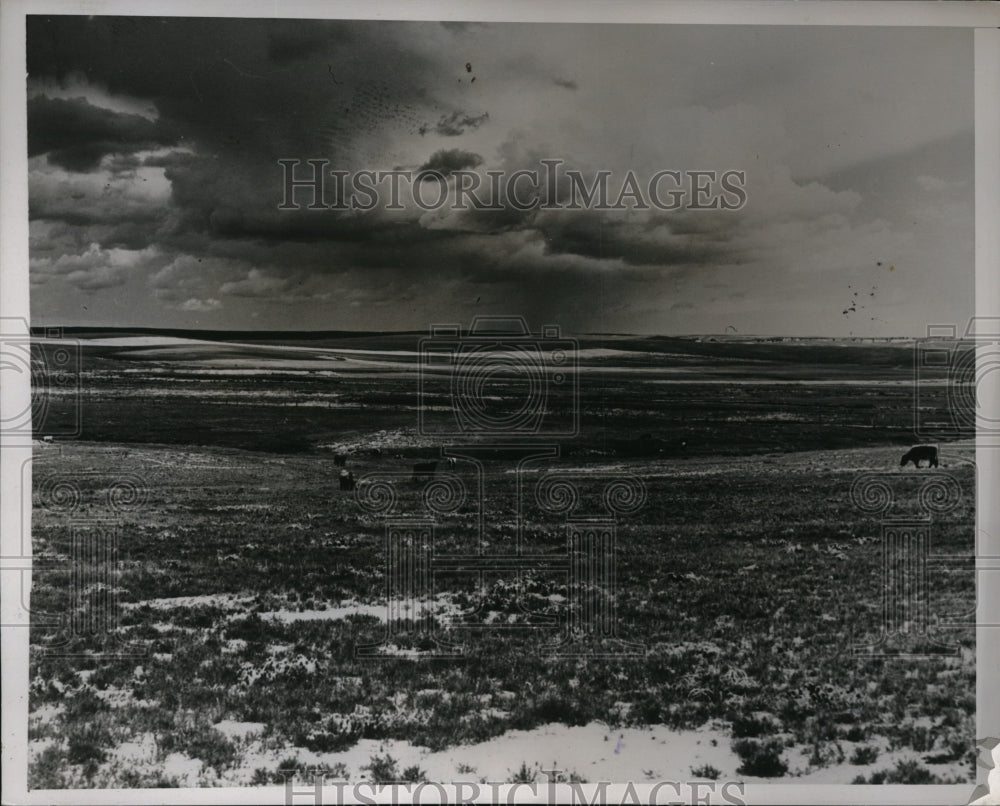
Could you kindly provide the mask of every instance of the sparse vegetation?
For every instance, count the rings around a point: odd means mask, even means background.
[[[528,766],[527,762],[522,761],[520,767],[507,778],[507,783],[530,783],[534,782],[537,776],[537,768],[532,768]]]
[[[931,784],[944,783],[941,778],[931,772],[914,760],[898,761],[892,769],[877,771],[867,778],[858,775],[851,783],[866,784]]]
[[[427,781],[426,772],[419,767],[419,765],[413,765],[404,769],[402,773],[401,780],[407,783],[413,783],[422,782]]]
[[[858,746],[853,752],[850,758],[850,763],[854,765],[865,765],[872,764],[878,759],[879,753],[878,749],[873,746]]]
[[[784,776],[788,770],[787,764],[782,760],[781,753],[784,747],[781,741],[772,739],[764,741],[753,739],[738,739],[733,744],[733,749],[741,759],[741,766],[737,769],[737,774],[757,777],[772,778]]]
[[[362,740],[403,740],[433,751],[555,722],[573,726],[602,721],[613,745],[619,727],[698,728],[714,721],[730,725],[742,775],[789,776],[790,748],[805,748],[818,765],[876,763],[879,746],[918,754],[915,771],[937,764],[961,765],[974,738],[975,654],[971,628],[942,633],[959,653],[908,664],[854,654],[851,646],[878,632],[881,613],[879,519],[852,506],[849,490],[859,468],[898,468],[898,446],[910,442],[912,393],[906,386],[740,385],[740,378],[796,380],[822,362],[824,377],[910,378],[910,351],[851,352],[850,364],[836,362],[835,349],[803,359],[788,345],[697,345],[677,339],[623,339],[643,366],[685,366],[704,360],[733,386],[652,383],[595,371],[581,392],[581,436],[565,442],[555,467],[585,467],[596,481],[582,495],[600,497],[602,479],[625,472],[643,477],[647,503],[617,523],[617,610],[622,636],[643,646],[642,657],[561,658],[546,651],[559,629],[473,631],[468,627],[485,611],[506,626],[563,616],[567,589],[560,574],[526,573],[520,581],[490,580],[485,590],[458,574],[435,579],[443,604],[434,624],[464,649],[464,660],[358,659],[355,647],[382,640],[385,572],[383,524],[334,488],[331,454],[319,445],[398,438],[400,444],[379,457],[351,456],[354,473],[405,470],[438,448],[416,440],[413,377],[228,376],[88,354],[83,441],[34,457],[36,491],[50,475],[74,478],[87,518],[117,517],[122,537],[119,621],[112,635],[74,635],[54,621],[32,623],[30,704],[32,750],[31,786],[177,785],[178,777],[152,771],[173,753],[207,784],[275,782],[277,762],[240,772],[250,741],[214,728],[224,721],[262,725],[259,745],[273,755],[345,752]],[[974,485],[971,448],[942,445],[942,454],[966,496],[958,510],[934,525],[934,553],[971,554]],[[37,500],[33,520],[36,557],[57,560],[71,554],[73,518]],[[42,614],[67,612],[69,575],[54,561],[33,574],[32,609]],[[942,613],[970,610],[972,571],[929,575],[930,597]],[[437,519],[434,542],[442,552],[467,550],[475,512],[465,505]],[[104,491],[122,473],[149,479],[148,497],[138,509],[109,512]],[[634,436],[649,431],[688,438],[688,459],[643,453]],[[382,753],[364,773],[374,780],[420,780],[424,770]],[[564,551],[566,533],[535,518],[526,536],[539,551]],[[152,761],[139,772],[116,760],[117,748],[142,744]],[[190,398],[131,395],[165,382],[192,390]],[[419,506],[420,488],[402,483],[397,491],[402,509]],[[911,506],[919,476],[901,476],[900,505]],[[259,450],[265,439],[304,438],[286,451]],[[511,470],[508,461],[485,461],[488,482]],[[498,519],[493,538],[513,542],[514,524]],[[332,400],[340,408],[290,407],[298,400]],[[398,638],[399,648],[427,644],[415,630]],[[538,771],[525,762],[509,775],[533,780]],[[882,777],[921,775],[892,766]],[[487,512],[499,512],[503,501],[488,496]],[[884,647],[913,650],[901,636]],[[335,618],[347,602],[358,612]]]
[[[399,783],[405,780],[398,770],[398,762],[391,755],[387,754],[383,756],[373,756],[370,760],[368,765],[361,769],[368,771],[371,780],[376,783],[383,784]]]

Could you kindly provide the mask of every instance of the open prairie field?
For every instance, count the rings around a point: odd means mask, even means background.
[[[578,423],[578,429],[544,429],[501,450],[419,426],[418,414],[450,412],[448,375],[423,375],[419,333],[192,340],[91,332],[82,342],[81,437],[37,444],[34,455],[30,785],[35,788],[263,784],[283,781],[281,770],[318,769],[349,780],[530,780],[553,765],[570,781],[714,779],[929,783],[973,781],[975,692],[973,548],[975,457],[972,441],[941,442],[938,469],[898,466],[913,436],[912,345],[583,337],[564,393],[548,395],[544,423]],[[885,640],[883,531],[892,519],[920,525],[930,517],[925,611],[891,611]],[[568,547],[574,523],[599,524],[609,532],[596,599],[579,599]],[[113,543],[118,572],[104,581],[76,570],[81,534],[95,529]],[[405,545],[433,560],[428,585],[415,592],[389,532],[414,520],[422,524]],[[517,410],[524,380],[513,372],[489,375],[480,392],[498,412]],[[851,489],[866,474],[892,490],[892,505],[865,508]],[[576,610],[599,598],[607,629],[591,629]],[[436,485],[413,477],[414,464],[437,460]],[[920,397],[930,409],[946,406],[944,386]],[[935,478],[951,498],[945,508],[925,486]],[[358,486],[341,490],[339,455]]]

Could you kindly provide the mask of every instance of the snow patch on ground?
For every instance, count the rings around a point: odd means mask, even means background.
[[[267,726],[263,723],[257,722],[244,722],[233,720],[223,720],[213,725],[214,729],[220,732],[228,738],[245,740],[249,736],[255,734],[261,734]]]
[[[408,600],[391,600],[386,603],[365,604],[352,600],[344,601],[338,606],[316,609],[299,610],[285,609],[258,613],[261,619],[274,619],[287,624],[302,621],[326,620],[331,621],[342,620],[352,616],[363,616],[374,617],[385,623],[390,612],[401,618],[418,618],[424,616],[434,616],[445,621],[461,614],[463,610],[451,602],[447,596],[439,595],[436,599],[420,601],[412,608]]]

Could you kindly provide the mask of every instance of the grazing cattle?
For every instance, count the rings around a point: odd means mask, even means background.
[[[53,441],[53,437],[50,435],[45,435],[47,436],[43,436],[43,442],[47,444],[51,444]]]
[[[920,467],[920,461],[928,461],[928,467],[938,467],[938,448],[934,445],[919,445],[911,448],[902,458],[900,462],[900,467],[904,467],[908,463],[912,461],[915,467]]]
[[[340,472],[339,479],[339,486],[341,491],[353,491],[355,488],[355,479],[352,472],[345,469]]]
[[[438,463],[438,461],[424,462],[413,464],[413,480],[416,481],[433,478],[435,475]]]
[[[455,468],[457,465],[457,459],[454,457],[449,457],[444,460],[449,468]]]
[[[346,465],[347,455],[342,453],[337,453],[334,458],[335,466],[343,467]]]

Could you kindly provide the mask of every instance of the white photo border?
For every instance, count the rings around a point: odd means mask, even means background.
[[[451,0],[343,0],[339,2],[246,0],[236,3],[219,0],[5,0],[0,8],[0,98],[3,108],[0,157],[0,316],[29,319],[25,29],[25,15],[39,14],[419,20],[824,26],[960,27],[974,30],[975,132],[975,204],[976,316],[1000,316],[1000,57],[1000,4],[961,1],[947,3],[819,0],[805,3],[776,0],[679,0],[675,2],[536,0],[486,0],[480,3]],[[285,787],[190,789],[80,790],[27,790],[28,629],[12,625],[2,630],[2,802],[6,804],[286,803]],[[1000,456],[980,441],[977,452],[977,720],[977,737],[1000,737],[1000,622],[1000,525]],[[975,785],[816,785],[792,784],[746,784],[742,797],[747,804],[968,804]],[[22,490],[21,465],[31,457],[31,448],[0,437],[0,538],[3,569],[10,569],[9,557],[20,551],[22,518],[19,502],[30,499],[30,490]],[[560,803],[570,801],[569,786],[556,784],[554,790],[542,785],[536,797],[509,784],[494,792],[509,802],[546,802],[553,793]],[[11,384],[7,378],[0,390],[0,412],[22,411],[31,397],[27,378]],[[2,587],[0,623],[19,610],[17,585]],[[1000,380],[995,372],[988,386],[980,389],[994,409],[1000,399]],[[607,787],[607,803],[627,802],[627,784]],[[335,787],[325,787],[322,803],[339,803]],[[634,791],[646,799],[653,784],[635,782]],[[395,791],[395,803],[411,802],[406,788]],[[976,784],[987,784],[987,770],[981,767]],[[590,798],[596,785],[578,785]],[[717,792],[702,802],[723,802]],[[451,800],[455,787],[442,785]]]

